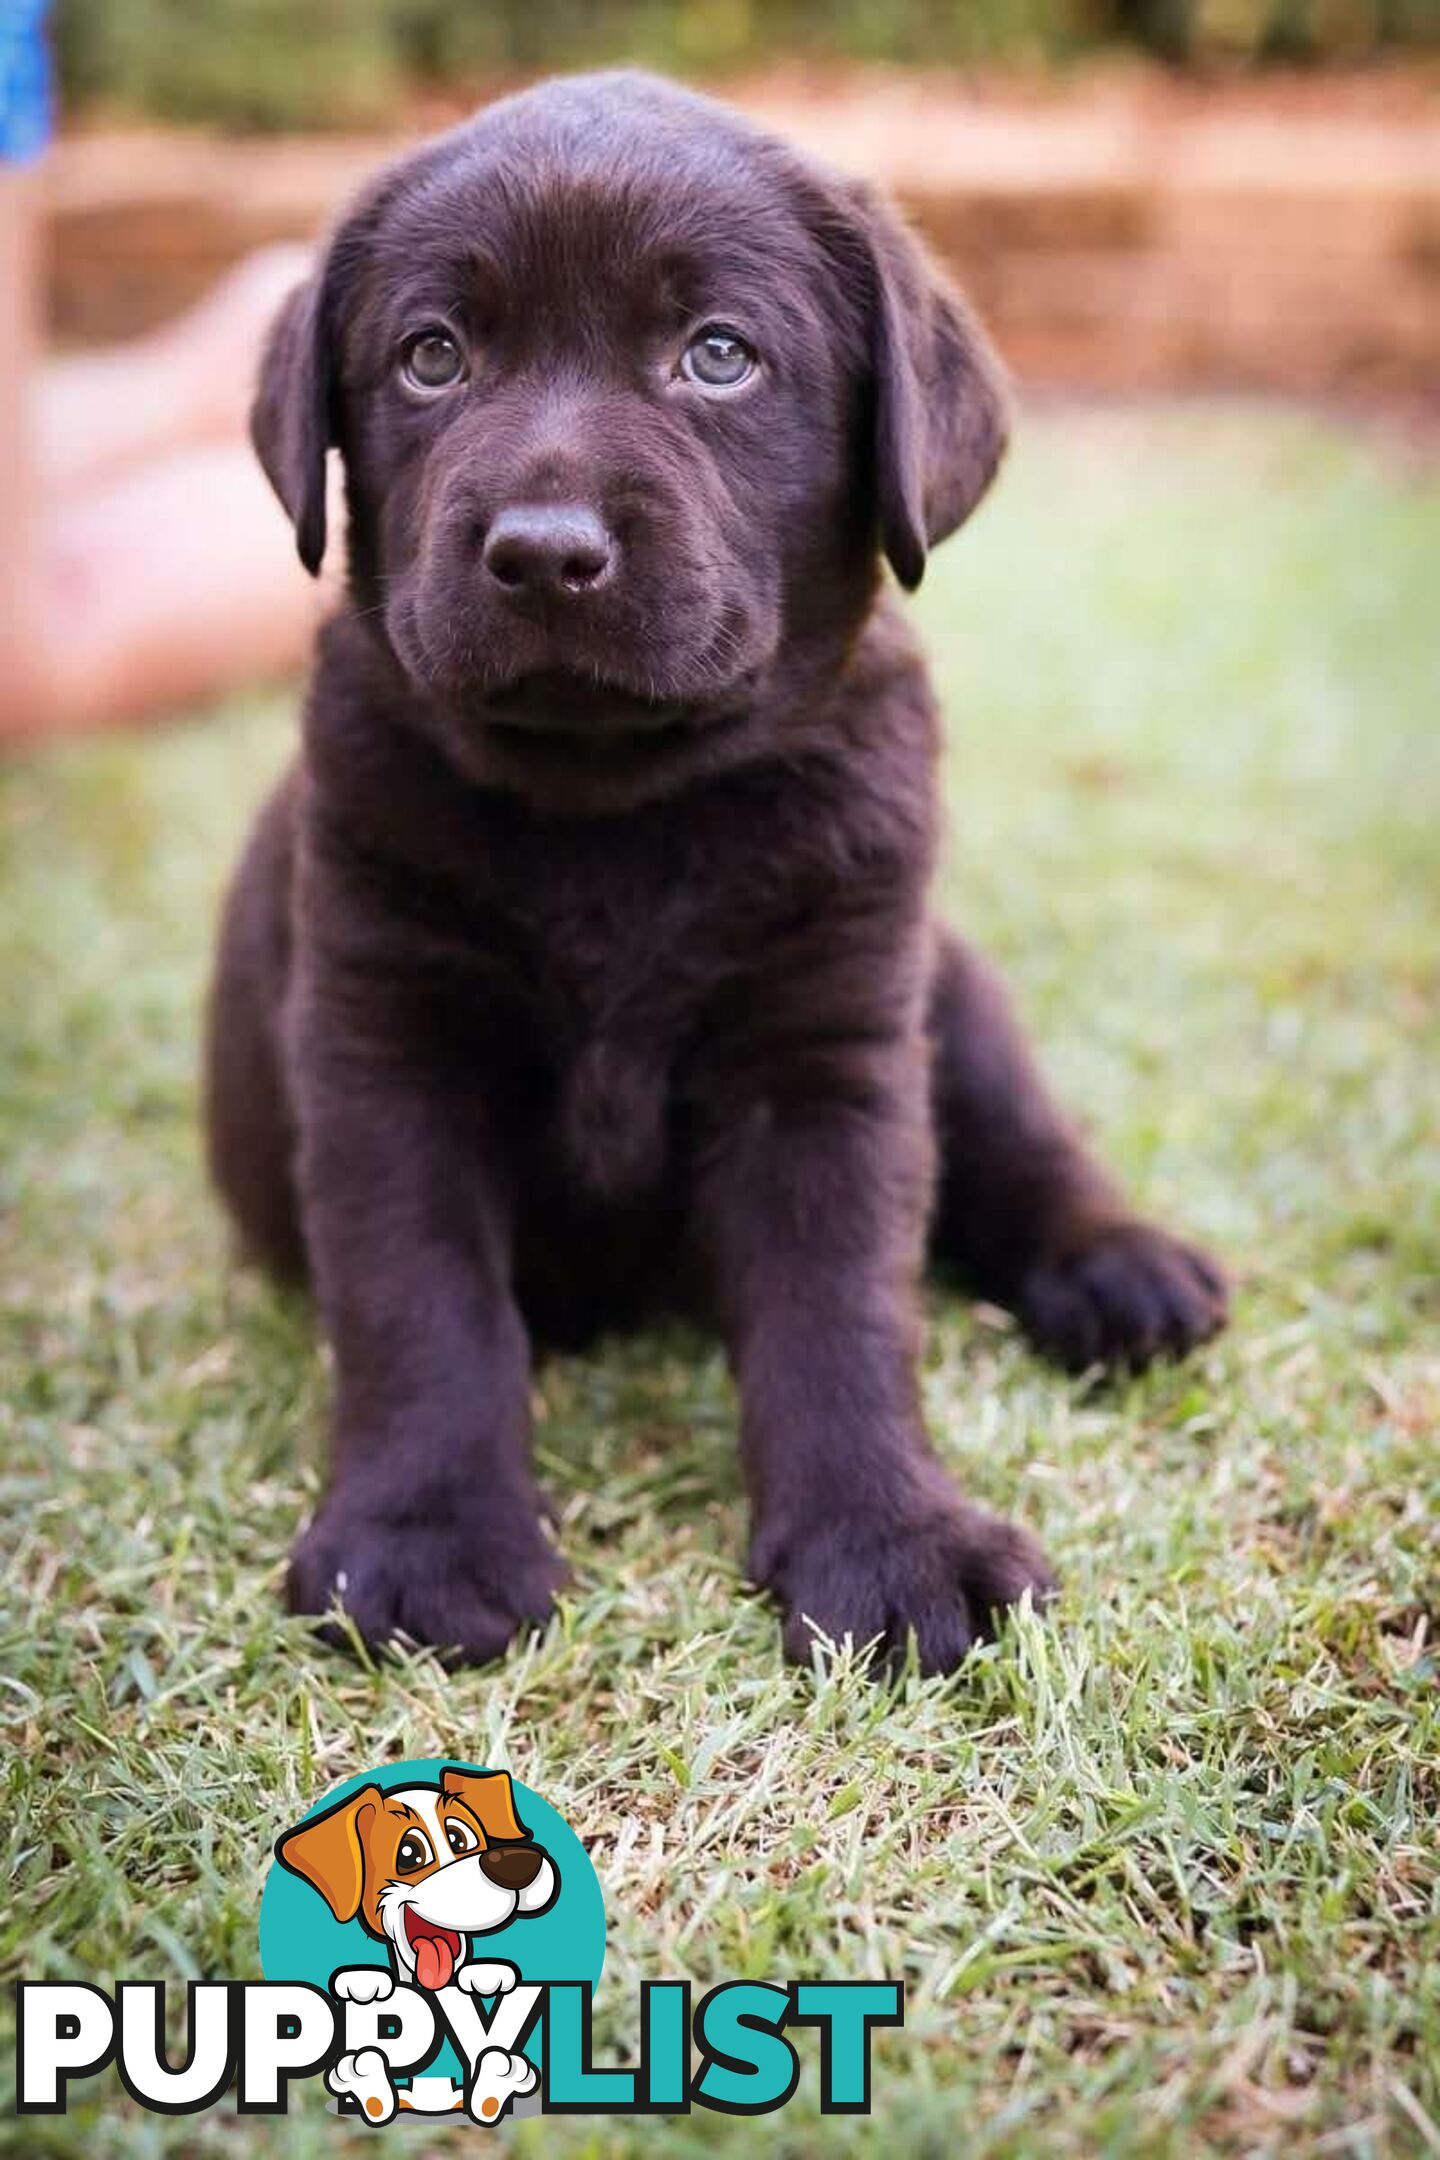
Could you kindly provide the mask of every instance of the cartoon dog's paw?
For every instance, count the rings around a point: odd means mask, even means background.
[[[507,2111],[512,2101],[533,2091],[537,2083],[536,2067],[523,2055],[497,2048],[483,2050],[477,2062],[467,2101],[467,2111],[474,2121],[488,2126],[498,2122]]]
[[[1158,1359],[1179,1357],[1215,1335],[1225,1324],[1228,1303],[1224,1277],[1214,1260],[1147,1222],[1130,1220],[1110,1224],[1065,1256],[1036,1267],[1022,1285],[1019,1318],[1036,1347],[1072,1372],[1098,1365],[1136,1373]]]
[[[288,1579],[289,1608],[296,1613],[327,1614],[339,1603],[367,1644],[380,1649],[396,1637],[438,1649],[452,1661],[479,1664],[497,1658],[520,1631],[545,1625],[568,1569],[543,1532],[537,1512],[523,1502],[489,1499],[479,1509],[460,1500],[442,1517],[399,1523],[389,1511],[370,1512],[362,1496],[342,1489],[331,1494],[294,1549]],[[345,1647],[347,1632],[332,1621],[319,1632],[334,1646]]]
[[[961,1501],[947,1486],[937,1486],[932,1505],[899,1513],[835,1514],[759,1530],[751,1547],[750,1573],[774,1592],[786,1608],[784,1639],[787,1656],[808,1664],[817,1636],[839,1645],[846,1638],[885,1667],[903,1660],[912,1633],[922,1673],[943,1673],[959,1665],[975,1640],[993,1633],[1005,1609],[1029,1592],[1038,1604],[1052,1592],[1055,1578],[1037,1541],[1023,1527]]]
[[[485,1998],[508,1993],[516,1986],[519,1976],[517,1968],[508,1963],[497,1961],[466,1962],[455,1975],[455,1985],[467,1993]]]
[[[332,1992],[341,1999],[359,2004],[368,2004],[386,2000],[394,1991],[395,1983],[393,1975],[388,1969],[376,1966],[367,1966],[339,1971],[332,1977]]]
[[[369,2123],[378,2127],[391,2120],[397,2112],[397,2097],[391,2081],[385,2056],[378,2049],[368,2048],[355,2052],[342,2054],[325,2075],[326,2086],[337,2098],[354,2100],[360,2112]]]

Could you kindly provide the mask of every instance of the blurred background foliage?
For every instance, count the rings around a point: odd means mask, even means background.
[[[776,61],[877,62],[963,66],[1060,64],[1107,49],[1137,50],[1179,65],[1355,62],[1387,51],[1440,45],[1440,0],[667,0],[279,0],[58,0],[54,33],[66,107],[258,129],[355,125],[381,118],[408,96],[464,92],[468,83],[543,69],[630,60],[694,75],[738,71]]]

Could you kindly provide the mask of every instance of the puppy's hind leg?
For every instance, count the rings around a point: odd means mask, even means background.
[[[393,2119],[397,2111],[397,2097],[385,2056],[380,2049],[372,2047],[342,2054],[325,2073],[325,2085],[340,2102],[343,2112],[348,2099],[372,2126],[379,2127]]]
[[[1117,1187],[1067,1123],[1039,1075],[997,979],[957,937],[940,932],[929,1012],[933,1054],[932,1091],[940,1158],[939,1193],[931,1234],[932,1258],[974,1293],[1014,1310],[1037,1347],[1073,1370],[1101,1363],[1137,1371],[1158,1356],[1182,1354],[1215,1333],[1225,1322],[1224,1278],[1209,1257],[1136,1217]]]
[[[212,1180],[233,1217],[243,1252],[281,1282],[300,1282],[307,1272],[294,1170],[294,1131],[283,1074],[279,1036],[281,1012],[289,972],[292,788],[287,781],[270,799],[258,820],[226,900],[207,1018],[204,1083],[207,1155]]]

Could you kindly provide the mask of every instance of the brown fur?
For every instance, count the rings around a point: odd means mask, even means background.
[[[719,1327],[739,1383],[754,1575],[781,1599],[790,1651],[806,1655],[813,1625],[947,1669],[1008,1602],[1051,1581],[1034,1539],[961,1499],[933,1456],[921,1420],[915,1366],[924,1246],[1073,1365],[1182,1351],[1220,1324],[1224,1292],[1209,1262],[1134,1218],[1051,1104],[989,973],[928,914],[936,819],[937,718],[920,655],[880,576],[882,553],[905,584],[985,492],[1006,438],[1000,374],[980,330],[888,209],[708,102],[634,76],[551,84],[491,110],[378,179],[276,328],[255,413],[256,442],[313,569],[324,548],[326,447],[342,452],[350,512],[350,594],[321,640],[298,766],[262,816],[229,900],[211,1016],[208,1123],[213,1171],[250,1252],[280,1276],[311,1278],[337,1367],[330,1489],[291,1564],[293,1605],[323,1613],[337,1592],[369,1639],[397,1631],[483,1660],[547,1611],[564,1569],[544,1534],[528,1454],[531,1349],[677,1310]],[[601,535],[614,560],[584,590],[502,583],[488,538],[516,515]],[[732,394],[697,389],[676,363],[698,324],[736,328],[760,354],[757,376]],[[404,338],[441,322],[469,360],[464,382],[420,397],[398,378]]]

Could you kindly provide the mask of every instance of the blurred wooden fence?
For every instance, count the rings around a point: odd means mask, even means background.
[[[1424,101],[1397,111],[1328,110],[1323,99],[1276,108],[1251,96],[973,98],[923,77],[895,76],[856,89],[754,90],[749,107],[819,153],[888,185],[971,293],[1021,380],[1045,386],[1116,391],[1195,386],[1440,400],[1440,118]],[[219,270],[257,242],[314,234],[394,141],[89,135],[62,143],[48,173],[52,327],[64,342],[107,338],[147,327],[202,291]]]

